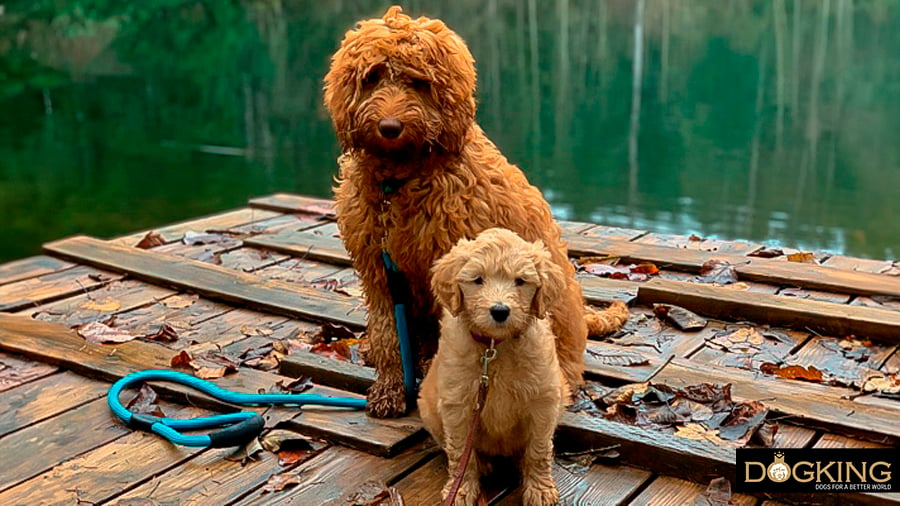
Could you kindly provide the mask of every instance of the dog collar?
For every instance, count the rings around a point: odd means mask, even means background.
[[[378,184],[382,192],[386,195],[392,194],[398,190],[406,183],[407,179],[388,178],[381,181]]]
[[[473,339],[480,344],[487,346],[491,346],[491,342],[493,341],[495,346],[501,343],[504,339],[493,338],[480,334],[473,332],[471,335]]]

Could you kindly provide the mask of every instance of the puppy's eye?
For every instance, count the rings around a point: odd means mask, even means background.
[[[483,285],[483,281],[484,282],[482,277],[477,277],[473,282],[477,285]]]
[[[515,285],[518,286],[522,286],[525,284],[525,280],[522,278],[516,278],[515,281]]]
[[[363,78],[362,83],[363,87],[367,88],[371,88],[375,86],[382,79],[383,71],[382,67],[375,67],[368,72]]]

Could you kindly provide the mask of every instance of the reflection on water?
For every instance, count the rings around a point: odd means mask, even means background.
[[[479,66],[479,121],[504,152],[543,189],[557,216],[662,232],[745,239],[880,258],[900,256],[900,92],[900,3],[893,0],[652,1],[418,0],[403,4],[407,12],[441,16],[467,40]],[[0,247],[0,261],[38,252],[40,242],[76,232],[107,236],[242,205],[248,197],[276,191],[329,195],[338,147],[321,104],[320,86],[330,54],[353,21],[383,12],[387,2],[266,0],[249,3],[157,0],[139,2],[40,0],[7,6],[0,18]]]

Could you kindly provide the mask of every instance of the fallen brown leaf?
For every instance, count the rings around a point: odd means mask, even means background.
[[[158,397],[155,391],[147,384],[143,384],[137,395],[126,405],[126,408],[133,413],[137,413],[151,415],[159,417],[164,417],[166,416],[158,404]]]
[[[89,342],[96,344],[100,344],[121,343],[133,340],[139,336],[131,334],[125,330],[111,327],[101,322],[95,321],[76,327],[76,333]]]
[[[773,258],[783,256],[784,254],[783,250],[776,248],[765,248],[749,253],[748,256],[753,256],[763,258]]]
[[[170,366],[176,368],[190,368],[193,359],[190,353],[186,350],[182,350],[172,358],[170,362]]]
[[[701,283],[707,283],[721,285],[735,284],[738,280],[734,265],[724,260],[716,259],[709,259],[701,266],[700,273],[700,277],[696,280]]]
[[[676,428],[675,436],[698,441],[704,441],[712,443],[718,446],[728,446],[728,442],[718,437],[718,429],[708,429],[697,423],[689,423]]]
[[[158,341],[169,342],[173,342],[177,341],[179,336],[177,332],[172,326],[167,323],[162,323],[156,332],[146,336],[144,336],[148,339]]]
[[[229,239],[229,237],[223,234],[188,231],[186,231],[181,241],[186,245],[199,245],[220,243]]]
[[[787,255],[787,260],[791,262],[807,263],[816,264],[815,255],[811,252],[798,252],[796,253],[792,253]]]
[[[719,477],[712,480],[703,494],[697,497],[693,506],[730,506],[732,494],[730,481],[723,477]]]
[[[773,374],[788,379],[795,379],[821,383],[823,380],[822,372],[813,365],[806,367],[799,365],[790,365],[781,367],[772,363],[763,363],[760,368],[763,373],[768,374]]]
[[[291,470],[271,475],[264,486],[262,488],[262,493],[267,493],[280,491],[295,486],[303,481],[302,472],[299,470]]]
[[[387,487],[384,483],[374,480],[369,480],[360,485],[355,492],[347,496],[344,502],[345,506],[374,506],[378,505],[389,506],[393,506],[397,504],[394,499],[385,504],[385,499],[391,499],[394,497],[399,497],[399,492],[392,492],[393,487]]]
[[[646,365],[650,362],[648,358],[638,353],[625,350],[608,350],[600,351],[588,348],[587,352],[598,361],[603,364],[613,366],[637,366]]]
[[[200,298],[196,295],[175,295],[162,300],[160,303],[166,307],[172,309],[181,309],[189,307],[195,303]]]
[[[82,304],[81,308],[89,311],[106,312],[113,312],[119,310],[122,304],[118,301],[109,297],[107,297],[99,301],[95,300],[89,300]]]
[[[670,323],[680,330],[689,332],[702,330],[708,324],[707,320],[688,310],[677,306],[666,304],[654,304],[653,307],[654,314],[660,319]]]
[[[274,333],[273,329],[266,327],[259,327],[255,326],[245,325],[240,328],[240,332],[244,335],[249,337],[258,336],[268,336]]]
[[[154,231],[150,231],[134,246],[137,248],[144,249],[148,249],[159,246],[164,245],[166,242],[162,235]]]

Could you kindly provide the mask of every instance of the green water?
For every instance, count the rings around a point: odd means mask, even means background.
[[[878,258],[900,257],[900,2],[892,0],[671,1],[457,0],[405,2],[407,12],[440,16],[467,40],[479,69],[479,122],[505,153],[541,187],[559,217],[665,232],[750,240]],[[193,1],[40,0],[6,3],[0,16],[0,261],[37,253],[42,242],[79,232],[105,237],[243,205],[249,197],[276,191],[329,196],[338,148],[321,101],[321,82],[331,53],[354,20],[382,13],[387,3],[359,1]]]

